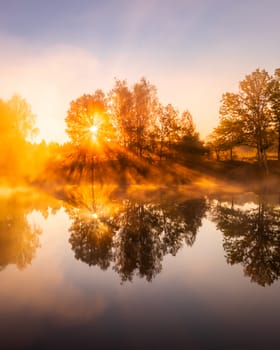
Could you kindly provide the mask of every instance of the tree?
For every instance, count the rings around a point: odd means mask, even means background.
[[[215,128],[212,133],[208,136],[206,146],[209,150],[210,152],[214,152],[216,156],[216,160],[219,161],[220,159],[220,151],[221,153],[224,149],[223,141],[222,143],[221,141],[220,134],[216,132],[216,129],[218,128]]]
[[[21,177],[25,176],[29,170],[28,162],[30,150],[30,144],[29,142],[38,131],[35,127],[35,117],[26,101],[19,96],[15,95],[9,100],[7,102],[0,100],[0,117],[1,115],[0,126],[1,141],[0,148],[1,155],[0,164],[1,172],[9,181],[13,180],[17,180]]]
[[[110,94],[110,112],[114,121],[118,140],[121,146],[131,150],[135,142],[133,132],[134,127],[133,122],[134,104],[133,95],[132,91],[128,88],[126,80],[116,80],[115,85]]]
[[[157,146],[154,148],[159,155],[161,161],[164,155],[166,159],[171,151],[172,146],[176,139],[177,139],[176,134],[178,122],[178,111],[170,104],[165,106],[159,105],[157,113],[157,117],[154,130],[154,140]]]
[[[135,83],[131,89],[127,85],[126,80],[116,80],[114,88],[110,91],[109,98],[110,112],[114,121],[114,125],[116,129],[118,138],[118,142],[128,150],[136,154],[139,158],[143,158],[143,153],[146,152],[146,157],[153,149],[155,135],[154,131],[155,125],[156,115],[158,108],[158,103],[157,92],[155,86],[151,84],[143,77],[139,82]]]
[[[275,73],[273,83],[273,87],[271,96],[271,100],[273,116],[273,121],[275,128],[275,130],[278,136],[277,138],[278,146],[278,151],[277,149],[278,156],[278,160],[280,160],[280,68],[279,68],[275,70]]]
[[[67,117],[65,119],[67,127],[66,131],[74,145],[79,146],[88,146],[93,141],[97,142],[98,141],[105,142],[112,138],[113,129],[108,112],[107,100],[102,90],[96,90],[94,94],[86,94],[71,102],[70,107],[67,113]]]
[[[65,120],[67,126],[66,130],[71,140],[72,148],[70,149],[70,153],[65,160],[68,168],[72,174],[78,172],[80,175],[79,181],[85,169],[87,175],[91,174],[91,180],[93,181],[94,168],[96,164],[96,157],[108,159],[112,156],[114,141],[115,143],[115,130],[111,122],[108,110],[107,98],[105,96],[102,90],[96,90],[94,94],[87,94],[80,97],[76,100],[72,101]]]
[[[217,154],[217,158],[219,158],[219,152],[224,151],[230,151],[230,160],[233,160],[233,148],[242,143],[242,138],[241,129],[242,131],[241,121],[230,118],[221,118],[219,124],[210,135],[209,140],[210,144],[210,148],[214,150]]]
[[[268,172],[266,150],[272,143],[272,113],[270,103],[272,88],[272,79],[266,71],[257,69],[256,71],[246,76],[244,80],[239,83],[239,93],[227,93],[222,96],[222,105],[220,110],[221,122],[219,132],[226,132],[225,138],[230,148],[239,142],[256,148],[258,161],[264,164]]]
[[[249,140],[249,144],[251,143],[256,146],[257,150],[258,160],[263,161],[266,168],[267,168],[266,159],[266,150],[271,144],[272,118],[272,114],[269,106],[272,85],[271,78],[268,73],[264,70],[261,71],[258,69],[250,75],[246,76],[244,80],[240,84],[241,112],[244,120],[245,136],[247,136]]]
[[[178,119],[177,128],[177,140],[176,145],[178,150],[183,154],[185,158],[191,157],[191,158],[203,155],[207,152],[202,142],[199,137],[199,133],[196,130],[195,124],[194,124],[192,116],[187,110],[182,113],[181,118]]]
[[[155,121],[157,107],[158,105],[157,91],[155,86],[151,84],[144,78],[142,78],[139,83],[134,84],[133,88],[134,106],[134,112],[133,131],[135,136],[135,140],[136,154],[142,159],[144,150],[148,151],[150,144],[150,136],[151,136]]]
[[[222,98],[222,105],[220,109],[220,122],[218,126],[214,131],[217,137],[218,142],[224,151],[230,150],[230,159],[233,160],[233,149],[244,141],[245,141],[242,131],[244,127],[242,117],[239,112],[240,112],[239,108],[240,100],[239,96],[235,94],[231,93],[225,93]]]
[[[34,114],[32,113],[30,105],[24,99],[17,95],[14,95],[7,103],[9,110],[9,116],[11,124],[11,128],[10,130],[14,135],[14,136],[23,138],[25,140],[28,138],[32,139],[32,137],[36,135],[39,131],[35,126],[35,120],[36,118]]]

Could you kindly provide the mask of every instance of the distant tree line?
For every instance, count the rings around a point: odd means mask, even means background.
[[[65,121],[67,126],[66,130],[73,145],[83,149],[88,149],[97,145],[108,150],[113,147],[115,151],[129,152],[141,159],[159,160],[175,158],[179,152],[184,153],[201,154],[205,153],[205,149],[194,124],[191,114],[187,110],[180,114],[171,104],[163,105],[159,102],[156,87],[143,78],[130,88],[125,80],[116,80],[113,89],[106,95],[100,89],[91,94],[86,94],[71,102]],[[93,129],[95,133],[93,141]]]
[[[206,150],[195,127],[191,114],[187,110],[181,113],[170,104],[164,105],[159,102],[156,87],[144,78],[130,87],[125,80],[115,80],[114,86],[109,93],[105,94],[102,90],[97,90],[91,94],[85,94],[72,101],[65,119],[67,132],[70,141],[63,144],[54,142],[47,144],[44,140],[39,144],[32,142],[33,136],[37,134],[39,130],[35,128],[35,117],[26,101],[17,95],[6,101],[0,100],[0,112],[1,156],[0,163],[1,169],[0,178],[10,179],[33,181],[39,176],[42,180],[47,179],[55,173],[63,176],[62,172],[67,171],[70,175],[78,171],[81,176],[83,171],[88,172],[94,158],[95,164],[101,161],[132,159],[134,163],[138,160],[152,162],[158,162],[175,159],[184,161],[190,155],[203,155]]]
[[[239,146],[248,146],[256,149],[256,158],[268,172],[267,153],[271,147],[277,150],[278,161],[280,157],[280,68],[271,76],[264,70],[257,69],[239,83],[239,92],[222,94],[219,125],[212,132],[206,144],[201,140],[189,111],[185,110],[181,113],[171,104],[163,105],[159,100],[156,87],[144,78],[129,87],[126,80],[116,80],[112,89],[106,94],[100,89],[91,94],[84,94],[71,102],[65,119],[67,132],[70,141],[63,144],[42,142],[38,144],[32,142],[32,138],[38,131],[35,127],[35,117],[26,101],[17,95],[6,101],[0,100],[0,127],[1,141],[0,178],[12,179],[23,178],[32,182],[39,176],[42,180],[54,174],[62,177],[65,172],[71,175],[77,172],[81,178],[83,172],[92,172],[92,163],[98,164],[104,161],[117,161],[121,164],[138,165],[144,162],[157,164],[177,162],[191,165],[194,160],[202,160],[201,156],[215,154],[218,160],[221,152],[228,152],[232,161],[234,154],[234,149]]]
[[[220,120],[218,125],[210,135],[209,146],[216,154],[218,159],[221,151],[229,151],[231,161],[233,157],[233,149],[237,146],[243,145],[252,147],[256,149],[257,160],[267,168],[267,150],[275,144],[277,148],[278,160],[280,160],[280,68],[277,68],[273,77],[267,71],[258,69],[246,76],[244,80],[239,83],[239,92],[235,93],[226,93],[222,96],[220,112]]]

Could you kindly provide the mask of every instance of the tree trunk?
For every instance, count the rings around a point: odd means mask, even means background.
[[[219,161],[220,159],[219,151],[217,150],[215,150],[216,156],[216,160]]]
[[[279,121],[278,130],[278,160],[280,160],[280,123]]]
[[[163,146],[163,142],[161,139],[160,144],[160,163],[162,160],[162,154]]]
[[[257,145],[258,157],[258,161],[261,167],[262,166],[263,166],[267,175],[269,174],[269,170],[268,166],[266,153],[264,148],[263,145],[263,141],[261,135],[259,134]]]
[[[269,174],[269,169],[267,161],[267,156],[265,150],[263,150],[263,161],[265,170],[267,175]]]

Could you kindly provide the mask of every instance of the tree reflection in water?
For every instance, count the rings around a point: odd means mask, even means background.
[[[184,200],[155,195],[149,200],[123,193],[114,195],[111,189],[101,195],[96,190],[96,198],[92,198],[92,190],[88,186],[63,191],[62,199],[71,221],[69,241],[77,259],[89,265],[95,265],[105,270],[111,267],[120,277],[122,281],[132,281],[135,276],[151,281],[162,269],[162,262],[165,255],[170,254],[175,256],[184,245],[192,246],[195,242],[198,230],[209,206],[206,198],[195,198]],[[228,264],[242,264],[246,276],[261,286],[270,285],[280,277],[280,204],[273,204],[264,196],[258,196],[258,201],[244,207],[249,198],[243,195],[234,199],[210,202],[212,219],[223,234],[223,244]],[[39,244],[40,228],[29,223],[28,216],[33,210],[40,211],[46,219],[51,207],[53,213],[60,208],[61,202],[50,196],[39,194],[33,195],[17,195],[7,198],[0,198],[0,271],[10,264],[14,264],[20,269],[31,263]]]
[[[90,265],[96,265],[103,269],[107,269],[112,264],[113,270],[118,273],[122,281],[132,281],[135,275],[150,281],[162,270],[162,262],[164,255],[169,254],[175,255],[185,242],[189,245],[193,244],[207,208],[206,200],[202,198],[189,200],[181,203],[158,201],[153,202],[130,199],[119,200],[117,204],[118,209],[107,215],[96,219],[89,213],[84,215],[82,209],[72,208],[69,213],[72,224],[69,230],[71,235],[69,239],[76,258]]]
[[[145,277],[150,282],[161,270],[161,263],[163,255],[161,238],[160,235],[161,233],[159,225],[159,221],[155,211],[153,205],[149,204],[139,203],[128,200],[123,203],[122,213],[113,219],[118,228],[118,233],[115,240],[115,262],[114,269],[120,276],[122,281],[131,280],[136,272],[141,277]]]
[[[9,199],[1,198],[0,203],[0,270],[3,270],[8,264],[15,264],[20,270],[30,264],[35,255],[36,250],[39,246],[39,236],[41,232],[41,229],[35,225],[30,225],[26,216],[32,211],[26,207],[26,203],[20,201],[16,198]]]
[[[72,215],[73,222],[69,230],[71,234],[69,241],[75,253],[75,258],[88,264],[89,266],[94,265],[98,265],[102,270],[106,270],[110,265],[113,258],[112,246],[113,240],[113,232],[110,226],[103,223],[98,219],[95,218],[90,215]]]
[[[117,237],[116,262],[115,269],[120,275],[123,281],[132,279],[135,272],[141,277],[145,277],[149,282],[161,271],[163,256],[169,253],[175,255],[185,242],[189,245],[193,244],[196,238],[197,232],[207,208],[205,198],[189,200],[182,203],[146,203],[146,204],[128,201],[126,204],[122,217],[117,217],[120,233]]]
[[[226,254],[227,263],[234,264],[241,263],[244,268],[245,275],[251,277],[251,281],[255,282],[262,286],[270,285],[279,278],[280,274],[280,208],[275,206],[269,205],[263,196],[259,196],[257,206],[246,210],[235,207],[233,200],[230,206],[228,203],[219,203],[212,208],[213,220],[217,223],[217,228],[223,232],[224,236],[223,246]]]

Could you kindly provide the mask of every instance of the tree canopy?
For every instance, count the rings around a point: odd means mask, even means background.
[[[11,179],[20,175],[24,176],[28,167],[27,164],[29,160],[30,148],[30,142],[38,131],[35,126],[35,115],[32,113],[31,108],[26,101],[19,96],[15,95],[7,101],[0,100],[0,131],[1,137],[0,150],[1,154],[0,165],[1,171],[0,175],[4,174]]]
[[[210,137],[211,147],[217,151],[226,150],[230,150],[232,160],[232,151],[235,146],[242,145],[250,146],[255,148],[257,152],[257,158],[259,162],[263,163],[267,170],[267,149],[275,143],[275,136],[278,132],[278,146],[279,144],[279,98],[280,94],[279,79],[280,74],[279,69],[275,71],[275,77],[270,76],[266,70],[257,69],[246,77],[239,84],[239,93],[224,93],[222,97],[220,112],[220,121],[218,126],[214,130]],[[278,152],[278,158],[280,153]]]
[[[159,101],[156,87],[144,78],[142,78],[130,88],[125,80],[116,80],[114,86],[106,96],[103,91],[98,90],[93,94],[86,94],[71,102],[65,121],[67,126],[66,130],[73,145],[78,146],[84,146],[93,143],[100,143],[107,147],[113,141],[117,152],[134,154],[141,159],[145,158],[153,160],[171,157],[175,150],[179,151],[183,153],[196,148],[198,144],[201,149],[203,145],[195,128],[191,114],[186,110],[180,115],[178,111],[170,104],[163,106]],[[178,145],[182,145],[181,149]]]

